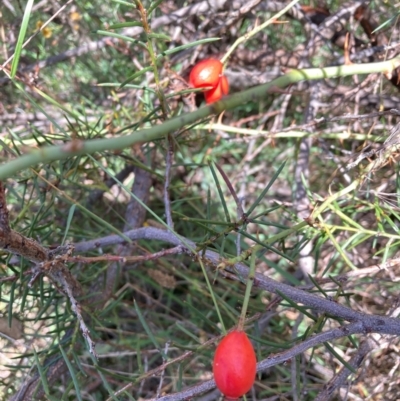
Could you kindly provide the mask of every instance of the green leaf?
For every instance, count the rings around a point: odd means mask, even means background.
[[[76,375],[75,370],[66,354],[61,345],[59,345],[59,348],[70,373],[71,377],[73,381],[76,393],[76,397],[77,397],[79,401],[82,401],[81,390],[79,384],[78,379]]]
[[[161,53],[157,56],[157,59],[160,59],[168,55],[185,50],[186,49],[199,45],[213,42],[218,41],[221,39],[219,38],[213,37],[215,38],[209,38],[200,40],[187,44],[169,49]]]
[[[131,22],[127,22],[117,23],[109,26],[108,29],[117,29],[131,27],[142,27],[142,23],[141,22],[133,21],[129,21]]]
[[[11,78],[14,78],[16,74],[23,46],[23,44],[26,34],[31,13],[34,0],[28,0],[25,10],[17,42],[11,67],[11,71],[10,74]]]
[[[373,30],[371,33],[373,34],[381,30],[387,26],[392,24],[393,22],[397,20],[397,19],[400,14],[400,12],[396,12],[398,13],[392,17]]]
[[[138,44],[146,49],[146,44],[136,39],[134,39],[130,37],[116,33],[102,30],[99,30],[95,32],[100,35],[112,37],[126,41],[132,43]]]
[[[120,401],[121,399],[116,396],[115,392],[110,386],[107,380],[102,371],[102,368],[98,365],[97,361],[94,357],[94,356],[90,354],[90,356],[96,369],[96,371],[102,381],[105,388],[108,392],[111,398],[115,401]]]
[[[250,234],[245,231],[246,230],[239,229],[238,232],[242,235],[250,239],[260,245],[264,248],[263,253],[267,251],[268,250],[277,254],[283,258],[288,260],[293,263],[294,262],[293,258],[289,257],[291,256],[280,251],[276,248],[272,246],[271,246],[264,241],[260,241],[257,237]]]
[[[122,88],[128,83],[134,80],[147,72],[154,70],[152,66],[148,66],[139,71],[138,71],[127,78],[120,86],[120,88]]]
[[[265,188],[253,204],[246,213],[249,216],[265,196],[268,191],[278,177],[279,175],[283,169],[286,163],[286,161],[284,161],[275,173]]]
[[[45,393],[48,397],[50,394],[50,392],[46,374],[45,373],[42,366],[41,365],[39,358],[36,351],[35,347],[33,347],[33,351],[36,364],[41,380],[41,382]]]
[[[317,318],[309,312],[308,311],[306,308],[306,307],[298,305],[297,303],[289,298],[284,294],[281,291],[277,290],[276,293],[282,298],[290,304],[290,305],[301,313],[308,317],[314,321],[317,321]]]
[[[341,357],[328,342],[324,342],[324,344],[330,353],[341,362],[344,366],[346,368],[352,372],[353,373],[357,373],[357,370]]]
[[[311,274],[308,274],[308,276],[311,281],[314,285],[315,286],[318,288],[319,292],[323,294],[326,297],[324,298],[329,298],[327,293],[325,291],[318,283]]]
[[[153,11],[161,4],[163,0],[155,0],[155,1],[151,3],[147,11],[147,15],[150,16]]]
[[[167,35],[160,33],[149,33],[148,32],[147,37],[153,39],[158,39],[168,41],[172,41],[172,39]]]
[[[16,281],[13,281],[11,285],[10,294],[10,298],[8,306],[8,327],[11,327],[12,323],[13,311],[13,306],[15,293]]]
[[[70,207],[66,225],[64,236],[62,241],[62,245],[63,245],[67,236],[68,232],[70,228],[71,223],[76,207],[76,205],[74,204]]]
[[[178,322],[176,322],[175,326],[189,337],[193,339],[196,342],[200,344],[201,344],[201,342],[199,338],[191,331],[187,329],[182,325]]]
[[[115,3],[129,7],[131,7],[135,8],[133,4],[131,2],[120,0],[111,0],[111,2]]]
[[[228,210],[223,194],[218,177],[217,176],[214,167],[214,163],[210,160],[209,159],[208,164],[211,172],[216,185],[219,196],[223,207],[226,219],[227,222],[231,222],[230,216]]]
[[[158,349],[162,355],[164,359],[168,359],[168,358],[161,349],[157,341],[149,327],[137,303],[135,299],[134,304],[134,306],[140,321],[150,340],[152,342],[156,349]]]

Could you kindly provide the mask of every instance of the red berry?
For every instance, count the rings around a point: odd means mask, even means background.
[[[233,331],[223,338],[216,350],[213,365],[214,378],[217,386],[224,396],[228,398],[236,399],[247,393],[251,388],[255,380],[256,372],[256,356],[252,345],[246,334],[242,331]]]
[[[229,91],[229,85],[228,80],[226,76],[222,75],[217,86],[214,88],[210,90],[204,92],[205,99],[207,104],[209,104],[219,100],[225,95],[227,95]]]
[[[219,60],[215,59],[204,59],[198,63],[194,66],[190,73],[189,80],[190,85],[195,88],[210,87],[214,88],[218,85],[220,77],[222,73],[223,64]]]

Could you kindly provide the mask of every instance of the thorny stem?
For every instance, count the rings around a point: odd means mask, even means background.
[[[144,31],[147,36],[147,40],[148,50],[151,60],[153,67],[154,75],[157,87],[158,85],[159,87],[159,77],[157,68],[156,63],[156,59],[153,47],[151,37],[150,39],[148,35],[151,33],[151,29],[149,24],[148,23],[147,15],[147,11],[140,0],[134,0],[140,14],[143,27]]]
[[[136,131],[132,134],[119,136],[108,139],[96,139],[78,142],[72,148],[69,143],[57,146],[45,146],[37,150],[21,156],[0,166],[0,180],[13,176],[19,171],[37,164],[49,162],[86,154],[92,154],[97,152],[119,150],[129,147],[137,143],[142,143],[164,138],[166,134],[176,131],[183,127],[208,117],[213,114],[217,114],[225,110],[229,110],[251,101],[259,101],[267,96],[273,88],[283,88],[292,84],[307,80],[316,80],[360,74],[370,74],[376,72],[389,72],[396,68],[400,65],[400,58],[395,58],[388,61],[373,63],[345,65],[333,67],[292,70],[270,82],[226,97],[219,101],[186,114],[171,118],[159,125]]]

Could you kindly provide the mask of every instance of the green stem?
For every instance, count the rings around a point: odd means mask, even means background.
[[[252,286],[254,281],[255,273],[256,252],[253,252],[251,258],[250,267],[247,279],[245,294],[242,307],[241,313],[238,324],[237,329],[239,331],[243,331],[244,324],[246,317],[247,310],[251,293]]]
[[[129,135],[106,139],[97,139],[85,141],[72,140],[70,143],[59,146],[48,146],[29,153],[2,165],[0,169],[0,181],[13,176],[19,171],[41,163],[48,163],[52,161],[66,159],[70,157],[99,152],[119,150],[130,147],[135,144],[149,142],[163,138],[169,133],[174,132],[183,127],[205,118],[250,102],[257,102],[266,97],[276,88],[283,88],[295,83],[306,80],[318,80],[333,77],[375,73],[391,71],[400,65],[400,57],[391,60],[377,63],[356,64],[323,68],[317,68],[298,70],[292,70],[286,74],[268,83],[228,96],[217,102],[199,109],[193,112],[178,116],[170,119],[161,124],[148,129],[139,130]],[[24,94],[23,88],[17,82],[13,81],[17,88]]]

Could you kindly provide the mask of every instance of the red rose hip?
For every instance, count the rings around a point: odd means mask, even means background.
[[[223,64],[219,60],[210,58],[211,59],[205,59],[197,63],[193,68],[190,73],[189,78],[189,82],[192,87],[197,88],[210,87],[215,88],[219,83],[220,77],[222,73]]]
[[[247,393],[254,384],[256,373],[256,356],[253,347],[245,332],[236,330],[230,333],[222,339],[216,350],[214,358],[213,367],[214,378],[218,388],[225,397],[232,399],[236,399]]]
[[[204,96],[207,104],[209,104],[215,102],[219,100],[224,96],[228,94],[229,90],[229,85],[227,77],[224,75],[222,75],[217,86],[213,89],[204,92]]]

